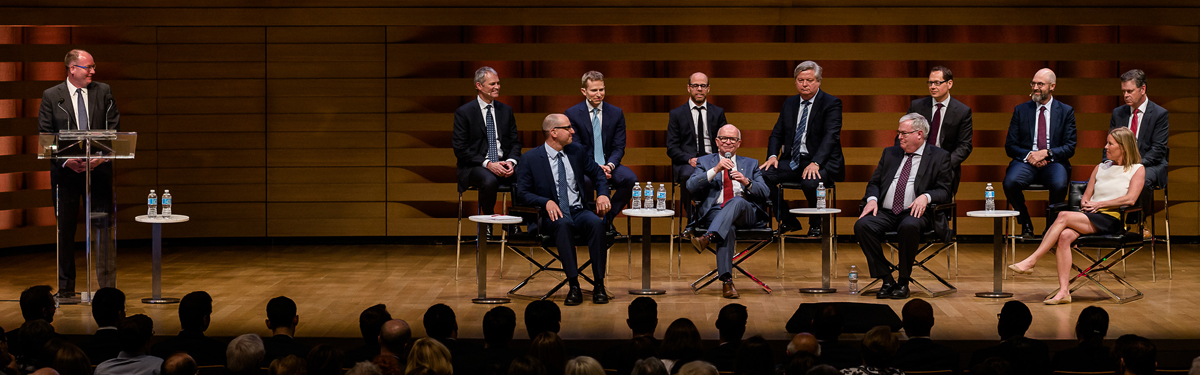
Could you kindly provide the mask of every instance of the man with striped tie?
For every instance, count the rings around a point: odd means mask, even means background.
[[[461,193],[469,187],[475,187],[479,190],[478,199],[481,214],[493,215],[498,185],[515,183],[514,174],[522,148],[518,136],[512,107],[498,101],[500,86],[498,74],[493,68],[485,66],[476,70],[474,77],[477,94],[476,100],[466,103],[455,111],[452,144],[457,160],[458,189]],[[490,225],[485,227],[490,237],[492,229]]]

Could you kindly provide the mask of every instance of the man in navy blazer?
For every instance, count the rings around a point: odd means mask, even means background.
[[[496,100],[501,89],[498,74],[493,68],[485,66],[477,69],[474,76],[478,97],[455,110],[452,140],[452,144],[457,160],[458,189],[460,193],[473,186],[479,189],[479,207],[482,214],[493,214],[499,184],[513,184],[515,170],[522,148],[518,135],[512,108]]]
[[[692,175],[697,163],[697,158],[717,151],[716,136],[719,129],[727,123],[724,110],[720,107],[707,102],[707,97],[711,89],[708,76],[700,72],[691,74],[687,88],[689,98],[688,102],[670,111],[667,132],[667,154],[672,159],[673,176],[676,182],[684,182]]]
[[[928,144],[925,138],[930,126],[922,115],[911,113],[901,117],[898,128],[899,146],[892,146],[885,149],[864,194],[865,205],[854,227],[856,236],[866,257],[871,276],[883,281],[876,298],[908,299],[913,262],[919,250],[921,234],[932,227],[944,236],[945,218],[935,218],[933,213],[925,211],[929,205],[949,202],[952,177],[949,152]],[[885,232],[896,231],[899,235],[897,278],[891,276],[891,265],[882,249],[882,242]]]
[[[1031,100],[1016,106],[1009,127],[1005,144],[1006,153],[1012,159],[1006,171],[1003,188],[1009,204],[1019,212],[1018,220],[1024,237],[1031,237],[1035,234],[1022,190],[1035,182],[1045,185],[1049,191],[1049,204],[1062,202],[1066,197],[1071,167],[1069,160],[1075,152],[1077,137],[1075,118],[1072,107],[1053,99],[1052,95],[1055,88],[1056,76],[1052,70],[1045,67],[1036,73],[1031,83]],[[1054,217],[1047,217],[1047,223],[1053,222]]]
[[[633,184],[637,182],[637,176],[627,167],[620,163],[625,153],[626,139],[626,131],[623,111],[618,107],[604,101],[605,89],[603,74],[597,71],[589,71],[581,77],[581,90],[586,100],[568,109],[564,114],[568,117],[578,139],[576,144],[583,149],[585,155],[603,170],[605,176],[608,180],[608,186],[615,191],[612,197],[613,209],[605,216],[605,222],[609,224],[609,230],[615,231],[611,221],[631,200]],[[584,177],[589,187],[597,183],[589,175]]]
[[[930,132],[927,137],[927,142],[951,153],[951,166],[954,173],[950,197],[956,196],[961,177],[961,165],[972,152],[973,126],[972,109],[949,95],[954,82],[951,70],[943,66],[937,66],[931,69],[927,85],[930,95],[912,101],[908,113],[917,113],[926,117],[930,123]]]
[[[605,172],[583,152],[583,148],[575,146],[572,142],[575,131],[566,116],[559,114],[551,114],[544,120],[542,128],[546,135],[546,143],[525,153],[522,158],[522,167],[517,171],[516,200],[520,205],[544,208],[545,214],[537,227],[554,238],[568,280],[569,288],[564,304],[570,306],[582,304],[582,294],[578,280],[578,268],[572,236],[576,233],[587,239],[595,285],[592,302],[599,304],[607,303],[608,299],[603,283],[606,267],[607,238],[603,219],[599,217],[609,211],[611,207]],[[593,178],[597,193],[595,213],[586,210],[591,201],[590,194],[583,188],[585,176]]]
[[[820,90],[823,69],[813,61],[806,61],[797,65],[794,71],[795,84],[799,94],[786,99],[770,136],[767,151],[767,160],[759,167],[765,171],[763,177],[769,188],[773,200],[779,196],[777,185],[782,182],[800,182],[809,206],[815,208],[818,183],[823,182],[826,187],[831,187],[834,181],[844,179],[844,159],[840,143],[840,133],[842,125],[842,105],[841,100]],[[780,207],[777,211],[782,231],[799,230],[800,224],[786,207]],[[820,215],[811,215],[809,236],[820,236]]]
[[[1121,75],[1121,88],[1125,104],[1114,109],[1110,121],[1110,130],[1119,127],[1128,127],[1134,131],[1146,177],[1145,186],[1154,186],[1165,187],[1167,183],[1167,171],[1169,155],[1168,139],[1169,131],[1169,114],[1167,110],[1148,99],[1146,95],[1146,75],[1142,70],[1134,69]],[[1143,195],[1151,190],[1145,189]],[[1136,120],[1134,115],[1136,109]]]
[[[723,297],[728,298],[739,298],[732,281],[732,259],[736,242],[736,229],[769,225],[767,202],[769,191],[764,181],[756,159],[735,155],[741,144],[741,131],[730,123],[720,128],[717,139],[718,152],[699,157],[693,173],[687,182],[687,188],[692,194],[705,197],[698,210],[697,224],[708,228],[708,232],[695,240],[699,249],[706,248],[710,242],[718,244],[716,254],[718,269],[718,277],[723,283]]]
[[[67,76],[65,81],[44,91],[38,114],[38,128],[40,133],[57,133],[64,130],[120,130],[120,116],[109,85],[91,80],[96,71],[96,64],[91,54],[83,50],[71,50],[64,59]],[[58,231],[58,297],[70,297],[75,295],[76,268],[74,246],[80,202],[85,194],[87,169],[91,168],[92,211],[113,213],[113,165],[103,159],[93,159],[90,166],[84,159],[71,159],[66,161],[51,159],[51,184],[55,197]],[[100,287],[116,287],[116,250],[99,245],[97,260],[97,279]]]

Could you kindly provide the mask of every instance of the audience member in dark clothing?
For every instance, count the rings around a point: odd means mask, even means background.
[[[1117,363],[1110,349],[1102,344],[1106,335],[1109,322],[1109,315],[1103,308],[1096,306],[1089,306],[1081,311],[1075,327],[1076,338],[1080,341],[1078,346],[1057,352],[1053,358],[1052,371],[1097,372],[1111,372],[1117,370]]]
[[[19,329],[20,336],[16,339],[19,344],[17,346],[22,354],[17,356],[16,359],[18,368],[21,373],[28,373],[45,366],[41,365],[44,349],[47,343],[55,338],[62,339],[60,335],[56,334],[54,327],[47,321],[40,319],[33,320],[27,320]]]
[[[57,309],[56,301],[52,293],[52,287],[45,285],[38,285],[26,289],[20,295],[19,306],[25,323],[35,320],[42,320],[48,323],[52,323]],[[24,346],[20,344],[19,340],[21,327],[7,332],[7,341],[11,343],[10,348],[10,353],[18,358],[22,358]]]
[[[819,364],[819,359],[816,355],[806,351],[800,351],[789,355],[782,367],[781,373],[785,375],[804,375],[811,369]]]
[[[17,375],[18,371],[15,357],[10,352],[6,331],[0,326],[0,375]]]
[[[553,332],[557,334],[560,330],[561,312],[557,304],[550,300],[537,300],[527,304],[524,314],[524,321],[529,338],[533,339],[543,332]]]
[[[1135,335],[1128,334],[1120,336],[1114,346],[1114,354],[1118,360],[1119,367],[1117,375],[1155,375],[1157,365],[1156,358],[1157,354],[1156,347],[1149,339]]]
[[[514,359],[507,370],[507,375],[546,375],[547,373],[545,366],[534,356],[528,355]]]
[[[188,354],[184,352],[177,353],[174,353],[164,360],[161,371],[161,375],[197,375],[199,370],[197,362]]]
[[[272,332],[272,337],[264,338],[265,355],[261,364],[264,367],[268,366],[273,360],[291,355],[299,357],[306,357],[310,349],[297,341],[294,338],[299,319],[297,312],[297,304],[289,298],[284,296],[279,296],[270,300],[267,305],[267,316],[266,325]]]
[[[740,345],[736,355],[735,373],[741,375],[774,375],[776,370],[775,366],[775,362],[772,350],[764,338],[756,335],[746,340]]]
[[[93,375],[92,364],[89,358],[82,349],[75,345],[65,341],[56,339],[51,341],[61,341],[61,344],[54,350],[54,354],[51,361],[47,366],[54,369],[61,375]]]
[[[895,367],[905,371],[927,371],[950,370],[957,374],[959,367],[959,356],[957,352],[943,345],[933,342],[930,338],[930,333],[935,321],[932,306],[924,300],[917,298],[906,303],[902,309],[902,315],[904,330],[909,339],[897,349]]]
[[[1011,371],[1011,365],[1009,361],[1005,359],[997,357],[993,357],[987,359],[980,363],[970,367],[969,371],[971,375],[1014,375]]]
[[[119,329],[121,351],[117,357],[98,364],[95,370],[95,375],[159,375],[163,359],[146,354],[150,348],[149,343],[154,333],[152,319],[142,313],[125,318],[121,321]]]
[[[306,359],[308,375],[342,375],[342,365],[345,361],[345,354],[339,349],[331,345],[323,344],[314,347],[309,353]]]
[[[116,357],[120,351],[119,344],[118,324],[125,316],[125,302],[126,298],[123,292],[115,288],[106,287],[98,290],[93,297],[91,303],[91,309],[92,315],[98,327],[94,335],[90,336],[82,341],[79,346],[91,361],[97,364]]]
[[[226,363],[225,352],[227,344],[221,341],[205,336],[204,332],[208,329],[211,321],[211,314],[213,309],[211,296],[203,291],[195,291],[183,296],[178,307],[181,330],[177,336],[169,338],[153,346],[151,352],[155,356],[165,359],[176,353],[185,352],[200,366],[207,366],[222,365]]]
[[[719,371],[732,371],[736,368],[738,350],[745,332],[748,319],[747,308],[741,304],[733,303],[725,306],[719,311],[715,325],[719,332],[719,341],[718,346],[707,352],[704,356],[704,360],[716,366]]]
[[[633,365],[637,360],[657,355],[658,348],[660,344],[654,336],[658,321],[657,312],[657,304],[652,298],[643,296],[634,299],[628,307],[628,317],[626,322],[632,333],[631,341],[619,344],[604,351],[600,361],[605,369],[614,369],[618,375],[627,375],[632,371]],[[650,346],[648,351],[646,345]]]
[[[377,364],[385,375],[394,374],[403,374],[407,364],[407,358],[410,347],[409,342],[412,336],[410,327],[407,322],[398,319],[394,319],[384,323],[380,330],[378,341],[380,348],[380,354],[373,359],[372,363]]]
[[[898,348],[898,341],[894,336],[888,326],[876,326],[867,332],[863,338],[861,350],[863,365],[856,367],[843,369],[842,373],[846,375],[901,375],[905,373],[893,365],[896,352]]]
[[[973,353],[970,362],[971,368],[989,358],[996,357],[1003,358],[1009,362],[1012,372],[1020,374],[1045,374],[1049,372],[1049,353],[1047,345],[1041,341],[1023,337],[1032,322],[1032,314],[1026,305],[1019,301],[1010,301],[1005,303],[999,315],[997,329],[1002,341],[999,345],[980,349]]]
[[[510,347],[516,325],[515,311],[505,306],[498,306],[485,313],[482,324],[485,346],[483,350],[481,363],[483,374],[498,375],[505,374],[512,361],[523,354]]]
[[[697,328],[691,320],[686,318],[679,318],[671,323],[665,333],[662,345],[660,349],[659,358],[671,374],[678,373],[683,364],[699,359],[702,348],[702,342]]]
[[[561,339],[555,332],[543,332],[533,339],[529,348],[529,355],[538,359],[545,367],[547,375],[561,375],[565,372],[566,358],[565,348]]]
[[[825,305],[814,317],[812,322],[813,332],[820,344],[820,351],[819,355],[821,363],[830,365],[839,369],[856,367],[862,364],[862,355],[856,347],[838,342],[839,337],[842,333],[843,325],[842,317],[833,305]]]
[[[450,352],[454,372],[460,374],[478,374],[480,370],[482,348],[475,344],[457,340],[458,327],[455,313],[448,305],[438,303],[428,308],[423,317],[423,325],[428,337],[435,339],[445,346]]]
[[[369,361],[380,354],[379,339],[380,329],[385,322],[392,320],[391,316],[384,304],[377,304],[366,309],[360,313],[359,320],[359,328],[364,341],[363,345],[345,353],[345,362],[343,366],[350,369],[356,362]]]

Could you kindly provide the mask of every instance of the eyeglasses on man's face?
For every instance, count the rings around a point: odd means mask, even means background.
[[[912,134],[917,132],[917,130],[914,130],[910,131],[898,131],[898,135],[902,137],[905,136]]]
[[[694,84],[688,84],[688,87],[694,89],[706,89],[710,87],[710,85],[708,84],[696,84],[692,83]]]
[[[733,143],[734,142],[740,141],[740,137],[739,137],[718,136],[717,139],[718,141],[725,142]]]
[[[86,66],[78,65],[73,65],[73,67],[76,67],[85,70],[89,70],[96,71],[98,67],[94,64]]]
[[[930,86],[939,86],[949,81],[945,80],[943,80],[937,81],[929,80],[931,81],[927,81],[927,85]]]
[[[1048,83],[1032,81],[1030,83],[1030,87],[1033,88],[1037,88],[1048,87],[1050,83]]]

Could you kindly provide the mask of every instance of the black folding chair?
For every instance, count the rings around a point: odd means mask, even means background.
[[[926,214],[945,216],[948,227],[946,235],[941,237],[934,228],[926,229],[921,236],[921,245],[915,258],[913,266],[926,272],[946,289],[935,291],[927,287],[914,278],[910,280],[912,284],[932,297],[938,297],[957,292],[957,288],[925,265],[940,254],[948,249],[957,248],[957,239],[956,235],[957,225],[956,202],[929,205],[926,210]],[[889,267],[892,272],[898,268],[894,265],[898,252],[897,248],[899,239],[898,231],[889,231],[884,234],[884,243],[891,249],[893,262]],[[863,292],[859,296],[870,295],[869,289],[879,283],[881,279],[876,279],[862,288]]]
[[[761,250],[774,242],[779,234],[770,225],[770,212],[768,212],[768,219],[759,223],[753,228],[739,228],[735,230],[737,242],[742,243],[748,243],[748,246],[733,256],[732,268],[755,282],[770,295],[772,289],[754,275],[740,265]],[[716,281],[719,275],[716,267],[689,285],[694,294],[698,294],[699,290],[704,288]],[[709,231],[707,226],[694,221],[691,225],[691,236],[695,237],[702,236]],[[693,243],[693,248],[699,255],[706,250],[715,257],[716,251],[713,243],[703,249],[698,249]],[[693,200],[692,207],[700,207],[702,202]]]
[[[1110,270],[1117,262],[1123,262],[1146,245],[1141,233],[1145,222],[1139,218],[1136,231],[1127,231],[1115,234],[1086,234],[1076,238],[1071,250],[1091,263],[1085,267],[1081,267],[1072,262],[1072,268],[1077,272],[1069,283],[1072,292],[1081,288],[1089,282],[1093,282],[1106,294],[1120,304],[1143,298],[1144,294],[1122,277]],[[1049,206],[1057,213],[1069,211],[1079,211],[1081,200],[1087,186],[1087,182],[1073,181],[1070,185],[1066,202]],[[1104,272],[1125,288],[1132,290],[1132,295],[1119,295],[1103,284],[1098,276]],[[1127,223],[1126,218],[1131,214],[1141,215],[1142,210],[1141,206],[1125,206],[1117,208],[1122,223]],[[1096,257],[1081,251],[1085,248],[1094,248],[1102,250]],[[1058,292],[1057,288],[1045,298],[1050,299]]]
[[[543,210],[539,208],[520,206],[513,206],[509,211],[515,215],[523,218],[522,224],[507,226],[507,247],[528,261],[536,270],[509,291],[509,295],[542,299],[547,299],[568,283],[565,276],[554,275],[562,278],[553,288],[541,296],[521,295],[516,293],[542,272],[548,271],[556,273],[564,273],[561,256],[557,251],[555,241],[550,235],[542,234],[535,224],[533,231],[529,229],[531,223],[540,223]],[[579,266],[579,277],[594,288],[596,282],[586,274],[586,270],[592,266],[593,259],[589,259]],[[521,250],[521,248],[539,248],[551,256],[551,259],[543,263],[534,258],[531,254]],[[576,235],[573,239],[573,243],[577,246],[586,246],[588,242],[586,238]],[[606,255],[616,241],[616,236],[607,235]],[[613,294],[608,293],[611,299]]]

